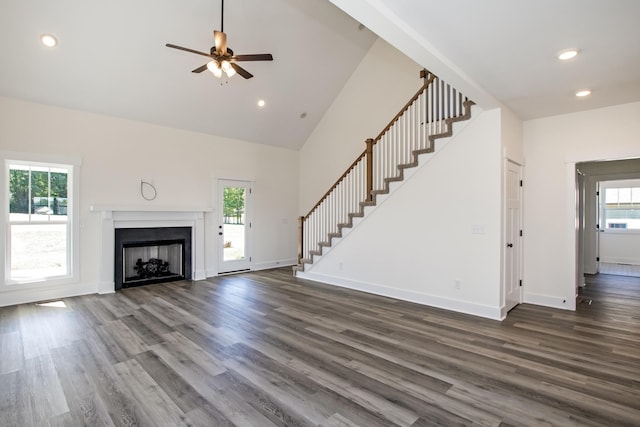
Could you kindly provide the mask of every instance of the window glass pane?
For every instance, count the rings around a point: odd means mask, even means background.
[[[10,220],[28,220],[29,204],[28,183],[29,181],[29,171],[22,168],[18,168],[12,165],[9,171],[9,204]]]
[[[632,188],[632,203],[640,205],[640,187],[634,187],[636,188]]]
[[[54,172],[53,169],[50,175],[50,194],[51,200],[50,209],[51,207],[52,220],[66,220],[67,210],[67,193],[68,189],[67,182],[67,172]]]
[[[627,204],[631,203],[631,188],[619,188],[618,191],[618,203],[621,204]]]
[[[50,213],[49,200],[49,175],[47,171],[37,170],[34,167],[31,172],[31,213],[38,215],[47,215]],[[40,220],[41,218],[34,217],[33,220]]]
[[[223,260],[228,261],[245,259],[245,229],[244,222],[246,198],[245,189],[241,187],[224,187],[224,222],[223,231],[225,240],[224,245]]]
[[[618,189],[616,188],[607,188],[605,191],[605,203],[608,204],[617,204],[618,202]]]
[[[64,276],[68,274],[67,255],[67,224],[29,224],[19,225],[13,224],[10,228],[11,249],[10,257],[11,263],[10,279],[17,281],[29,281],[47,277]]]

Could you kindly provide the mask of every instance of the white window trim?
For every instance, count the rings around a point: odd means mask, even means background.
[[[2,209],[0,209],[0,221],[3,225],[0,229],[0,239],[6,243],[0,247],[0,255],[3,259],[0,263],[0,277],[2,281],[0,292],[31,289],[36,288],[49,287],[79,282],[80,276],[80,239],[79,235],[80,225],[79,203],[80,191],[79,178],[80,174],[81,158],[76,156],[6,151],[0,151],[0,163],[4,169],[0,181],[0,200],[2,200]],[[70,246],[68,275],[54,278],[25,282],[10,281],[8,276],[10,269],[8,262],[9,240],[7,235],[9,226],[8,213],[9,198],[8,187],[9,172],[8,167],[10,163],[16,163],[54,165],[64,165],[69,167],[69,176],[71,183],[68,190],[72,194],[67,213],[69,217],[67,222],[69,229],[70,237],[68,242]]]
[[[630,229],[622,228],[608,228],[605,226],[607,220],[605,208],[606,200],[605,202],[606,193],[606,189],[611,188],[631,188],[640,186],[640,179],[622,179],[620,180],[608,180],[599,182],[599,189],[601,201],[598,209],[600,209],[599,215],[600,221],[600,228],[602,232],[612,234],[640,234],[640,229],[628,228]]]

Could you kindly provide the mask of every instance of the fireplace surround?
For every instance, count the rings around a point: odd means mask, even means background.
[[[98,293],[112,293],[116,291],[115,276],[115,230],[123,228],[151,228],[174,227],[191,227],[191,277],[185,275],[185,279],[198,280],[206,280],[205,261],[205,214],[212,212],[212,208],[194,207],[153,207],[92,205],[89,210],[100,214],[101,227],[100,238],[100,252]]]

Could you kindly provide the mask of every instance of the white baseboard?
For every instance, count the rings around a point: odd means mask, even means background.
[[[297,272],[296,276],[301,278],[351,289],[378,295],[416,303],[428,306],[469,314],[494,320],[503,320],[500,307],[495,307],[478,304],[466,301],[457,300],[426,294],[392,288],[381,285],[362,282],[331,276],[308,272]]]
[[[287,259],[265,262],[257,263],[253,263],[251,270],[254,271],[270,269],[276,268],[283,267],[293,266],[297,264],[297,259],[291,258],[292,259]]]
[[[256,271],[269,269],[283,267],[294,266],[298,263],[296,258],[290,258],[292,259],[287,259],[271,261],[267,262],[253,263],[250,268],[250,271]],[[206,278],[211,278],[219,276],[218,271],[210,269],[206,269]],[[195,280],[201,280],[200,278]]]
[[[621,257],[606,257],[606,256],[600,258],[600,262],[609,263],[619,264],[640,265],[640,259],[635,258]]]
[[[114,293],[115,291],[115,282],[113,281],[109,281],[105,282],[99,282],[98,289],[98,293],[101,294],[105,294]]]
[[[192,276],[194,281],[205,280],[207,277],[207,272],[204,270],[195,270]]]
[[[3,292],[0,295],[0,307],[54,300],[97,293],[97,284],[77,283],[51,287],[32,288],[28,289]]]
[[[523,302],[525,303],[543,306],[548,307],[568,310],[572,310],[571,305],[566,299],[567,298],[546,295],[531,293],[524,292],[523,298]]]

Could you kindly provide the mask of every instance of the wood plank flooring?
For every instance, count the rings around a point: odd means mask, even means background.
[[[598,275],[589,277],[576,313],[521,304],[502,323],[300,280],[285,268],[216,278],[200,282],[178,282],[127,289],[111,295],[66,298],[63,307],[31,304],[0,308],[0,426],[308,426],[421,426],[436,425],[541,426],[640,426],[640,278]]]

